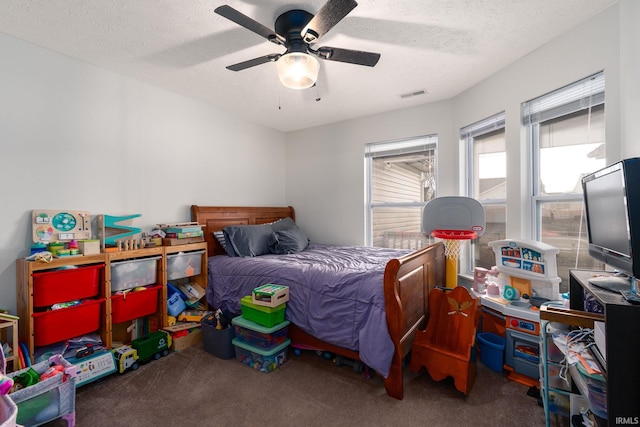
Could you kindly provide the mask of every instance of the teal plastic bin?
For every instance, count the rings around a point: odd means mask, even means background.
[[[502,337],[490,332],[482,332],[477,335],[477,339],[479,346],[480,356],[482,363],[494,371],[501,372],[503,371],[505,339]]]

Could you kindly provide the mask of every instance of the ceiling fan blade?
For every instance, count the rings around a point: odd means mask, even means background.
[[[381,55],[378,53],[338,48],[323,46],[316,50],[309,48],[309,52],[323,59],[333,61],[343,62],[372,67],[376,65]]]
[[[269,62],[274,62],[280,58],[281,54],[271,54],[256,58],[246,61],[225,67],[232,71],[239,71]]]
[[[233,8],[227,5],[223,5],[216,8],[214,12],[263,37],[276,44],[284,45],[285,39],[284,37],[276,33],[271,29],[261,24],[245,15]]]
[[[347,14],[357,6],[356,0],[328,0],[322,7],[319,12],[315,15],[302,31],[301,34],[305,42],[310,44],[315,42],[319,38],[325,34],[347,15]]]

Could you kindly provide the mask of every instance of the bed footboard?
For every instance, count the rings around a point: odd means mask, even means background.
[[[388,395],[397,399],[403,399],[403,360],[410,351],[416,331],[425,327],[428,316],[428,296],[431,289],[436,286],[442,286],[445,282],[445,261],[444,246],[441,241],[400,258],[390,260],[386,267],[384,275],[384,288],[386,316],[389,332],[395,348],[395,352],[389,374],[384,383]]]

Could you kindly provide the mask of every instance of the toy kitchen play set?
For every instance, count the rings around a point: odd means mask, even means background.
[[[508,371],[510,379],[532,386],[539,384],[539,305],[545,301],[558,299],[560,279],[557,275],[556,256],[558,249],[542,242],[506,239],[488,243],[495,253],[496,265],[490,270],[476,269],[474,280],[474,290],[480,298],[482,309],[482,329],[504,338],[504,369]]]

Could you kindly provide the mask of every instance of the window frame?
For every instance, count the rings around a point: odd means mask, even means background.
[[[550,195],[541,194],[540,187],[541,178],[540,165],[540,124],[550,120],[568,116],[574,113],[600,105],[605,104],[605,78],[604,71],[599,72],[541,96],[522,103],[522,118],[528,140],[529,152],[531,156],[530,187],[531,234],[535,240],[541,241],[542,235],[542,224],[541,211],[543,203],[570,202],[582,202],[582,193],[566,193]]]
[[[388,141],[368,143],[365,146],[365,154],[364,158],[365,164],[365,245],[370,247],[373,243],[373,209],[379,207],[424,207],[427,202],[372,202],[373,194],[373,159],[376,158],[416,153],[420,153],[429,150],[433,150],[434,154],[434,162],[435,168],[434,172],[436,183],[436,196],[437,198],[438,180],[438,138],[437,134],[429,134],[420,136]]]
[[[603,70],[568,85],[531,100],[522,103],[522,125],[525,129],[530,159],[529,186],[529,210],[531,217],[529,232],[533,240],[543,241],[543,209],[545,204],[560,203],[578,203],[582,205],[582,210],[580,230],[583,228],[582,219],[584,215],[583,193],[576,191],[548,194],[542,192],[541,154],[542,146],[542,126],[553,120],[568,120],[577,113],[585,113],[592,115],[592,109],[602,106],[606,115],[605,90],[605,75]],[[561,268],[580,268],[580,237],[576,252],[571,254],[575,261],[572,265],[558,264],[559,269],[558,273],[564,283],[569,278],[560,273]],[[567,290],[568,282],[561,284],[561,291]],[[607,150],[607,143],[604,139],[605,153]],[[586,126],[591,126],[589,117]]]
[[[504,110],[491,116],[460,129],[460,139],[464,147],[465,157],[465,192],[468,197],[474,198],[474,179],[475,175],[474,160],[474,143],[476,138],[501,130],[505,133],[505,156],[507,151],[506,136],[506,114]],[[467,245],[464,252],[460,258],[460,275],[473,276],[473,272],[475,267],[475,250],[476,240]],[[504,206],[505,210],[507,209],[507,198],[505,193],[505,197],[501,199],[489,199],[477,200],[484,206]],[[507,184],[505,175],[505,185],[509,185]],[[505,216],[505,228],[506,226],[506,214]]]

